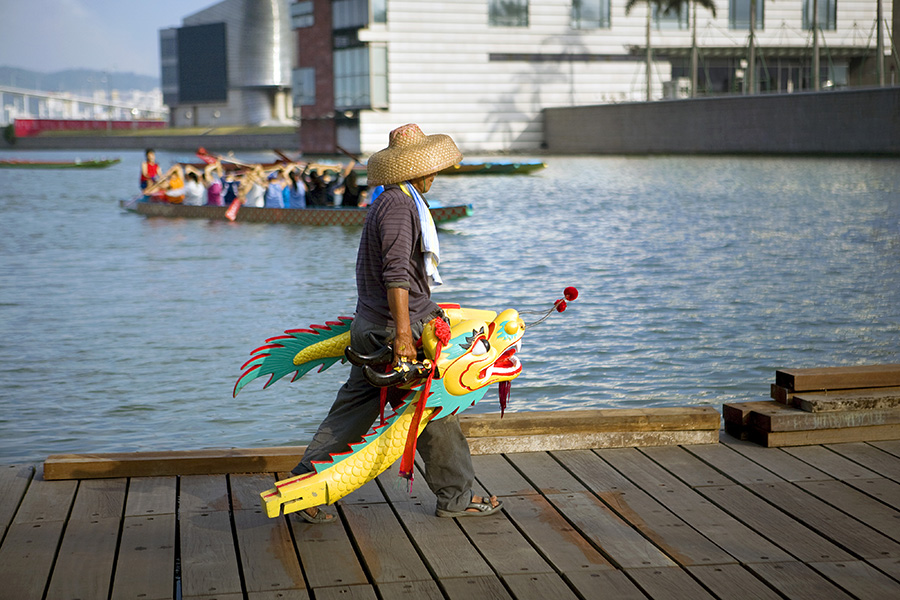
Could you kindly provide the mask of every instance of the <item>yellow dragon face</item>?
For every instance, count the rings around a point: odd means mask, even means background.
[[[525,325],[515,309],[507,309],[498,315],[492,311],[453,308],[444,310],[450,319],[450,339],[448,344],[442,348],[437,366],[443,386],[450,395],[461,396],[496,382],[511,381],[521,373],[522,366],[516,355],[521,346]],[[423,334],[423,344],[427,355],[433,358],[437,341],[433,327],[428,326]]]

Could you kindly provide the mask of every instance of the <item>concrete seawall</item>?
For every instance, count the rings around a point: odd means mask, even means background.
[[[544,109],[544,129],[547,151],[552,154],[783,154],[818,155],[900,155],[900,87],[874,89],[714,98]]]
[[[299,139],[297,133],[261,133],[257,134],[189,135],[145,135],[123,136],[111,135],[83,136],[54,136],[23,138],[16,139],[12,146],[0,137],[0,149],[19,150],[142,150],[146,148],[174,151],[196,151],[198,147],[204,147],[211,151],[220,152],[246,150],[271,150],[275,148],[291,151],[298,147]]]

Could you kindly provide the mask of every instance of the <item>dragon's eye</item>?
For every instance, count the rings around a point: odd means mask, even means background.
[[[490,349],[489,341],[483,338],[478,340],[474,343],[471,351],[472,355],[477,356],[481,356],[487,353]]]

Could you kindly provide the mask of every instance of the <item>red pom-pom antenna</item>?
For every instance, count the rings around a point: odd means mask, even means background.
[[[526,323],[526,327],[532,327],[544,321],[554,311],[561,313],[567,309],[568,302],[573,301],[578,298],[579,292],[574,286],[569,286],[564,289],[564,298],[557,299],[553,304],[553,307],[545,311],[519,311],[520,315],[530,313],[534,314],[535,313],[543,315],[537,320],[530,323]]]

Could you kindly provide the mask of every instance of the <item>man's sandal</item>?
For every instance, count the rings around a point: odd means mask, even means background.
[[[436,516],[448,518],[467,517],[480,517],[489,515],[494,513],[502,508],[502,501],[497,500],[497,505],[492,505],[490,497],[482,497],[482,502],[477,502],[471,501],[464,511],[449,511],[441,508],[436,509]],[[476,509],[476,512],[470,511],[467,509]]]
[[[297,511],[301,518],[310,523],[317,524],[336,522],[337,518],[325,512],[318,507],[315,514],[311,515],[305,510]]]

